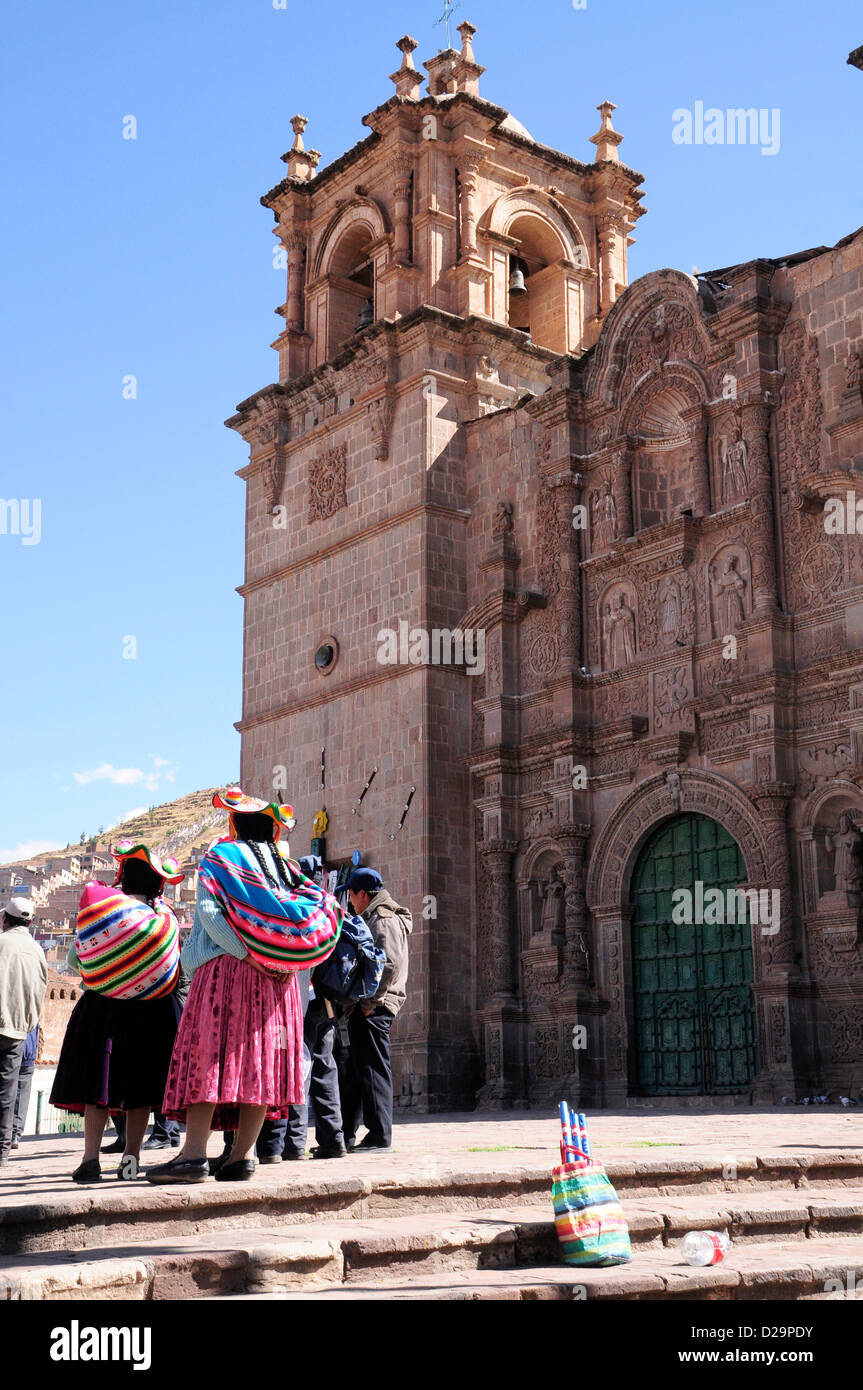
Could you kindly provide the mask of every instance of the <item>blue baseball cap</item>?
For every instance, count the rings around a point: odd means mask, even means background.
[[[372,896],[383,889],[383,880],[378,871],[367,867],[361,867],[354,870],[347,882],[348,891],[365,891]]]

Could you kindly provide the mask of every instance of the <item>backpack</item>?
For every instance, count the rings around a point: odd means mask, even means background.
[[[326,960],[316,967],[313,977],[313,984],[316,994],[321,994],[332,1002],[344,1004],[361,1002],[372,997],[377,993],[387,960],[385,952],[376,946],[371,932],[365,920],[346,909],[341,933],[335,948]]]

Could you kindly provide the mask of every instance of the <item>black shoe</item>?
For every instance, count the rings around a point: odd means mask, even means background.
[[[257,1161],[261,1164],[274,1164],[282,1162],[282,1153],[277,1153],[275,1154],[266,1154],[257,1156]]]
[[[118,1137],[112,1143],[101,1148],[101,1153],[105,1154],[116,1153],[123,1153],[125,1150],[125,1140]]]
[[[156,1136],[151,1136],[142,1145],[142,1150],[153,1150],[167,1148],[180,1148],[180,1140],[167,1138],[163,1139]]]
[[[282,1152],[282,1161],[299,1161],[307,1159],[307,1155],[305,1150],[287,1149]]]
[[[312,1155],[314,1159],[333,1159],[347,1156],[347,1148],[343,1145],[333,1145],[331,1146],[318,1146],[312,1150]]]
[[[215,1177],[227,1161],[231,1152],[231,1148],[227,1147],[214,1159],[209,1160],[209,1166],[210,1174]]]
[[[133,1155],[124,1155],[123,1159],[117,1169],[116,1174],[117,1179],[121,1181],[134,1181],[143,1175],[138,1162]]]
[[[90,1160],[81,1163],[71,1176],[74,1182],[84,1184],[97,1182],[101,1181],[101,1168],[98,1160]]]
[[[391,1151],[391,1142],[381,1137],[374,1137],[370,1135],[366,1135],[362,1141],[354,1147],[353,1152],[357,1153],[370,1151],[385,1152]]]
[[[148,1181],[158,1184],[169,1183],[191,1183],[202,1182],[210,1176],[210,1167],[207,1159],[182,1159],[178,1158],[164,1164],[148,1169],[145,1175]]]
[[[244,1181],[249,1180],[254,1176],[255,1168],[255,1160],[247,1159],[224,1164],[218,1170],[215,1176],[217,1181]]]
[[[347,1151],[351,1152],[355,1149],[356,1145],[356,1140],[355,1136],[351,1137],[345,1137],[345,1146]]]

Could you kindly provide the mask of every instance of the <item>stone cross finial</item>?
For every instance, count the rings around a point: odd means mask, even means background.
[[[611,114],[616,108],[614,103],[606,100],[596,108],[600,113],[602,118],[600,130],[594,135],[589,140],[597,146],[596,162],[607,161],[619,162],[617,148],[624,137],[614,130],[612,125]]]
[[[395,83],[397,96],[409,100],[418,100],[418,90],[424,80],[417,70],[413,61],[412,53],[418,46],[417,41],[408,35],[404,35],[396,45],[403,55],[402,66],[396,73],[392,74],[390,79]]]

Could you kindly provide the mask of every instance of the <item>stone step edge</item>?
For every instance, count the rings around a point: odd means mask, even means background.
[[[55,1267],[51,1272],[35,1272],[7,1285],[6,1301],[71,1301],[105,1299],[128,1301],[171,1300],[242,1294],[306,1299],[328,1297],[388,1299],[402,1297],[475,1298],[484,1296],[500,1298],[560,1297],[569,1299],[698,1298],[752,1299],[850,1296],[846,1291],[863,1295],[863,1252],[858,1239],[832,1239],[807,1248],[805,1256],[769,1245],[751,1245],[735,1251],[735,1267],[724,1265],[701,1269],[679,1265],[645,1270],[629,1265],[605,1269],[550,1266],[460,1270],[432,1269],[418,1275],[376,1280],[370,1285],[345,1280],[343,1256],[333,1241],[303,1242],[301,1251],[267,1244],[230,1252],[231,1259],[217,1266],[212,1257],[194,1271],[174,1257],[158,1256],[142,1260],[124,1259]],[[175,1268],[167,1274],[159,1266],[172,1259]],[[429,1295],[429,1281],[442,1287]],[[221,1276],[217,1284],[210,1276],[217,1272]]]
[[[0,1229],[97,1216],[102,1221],[125,1217],[133,1210],[138,1218],[150,1214],[160,1219],[200,1208],[254,1206],[262,1199],[288,1207],[310,1203],[319,1209],[331,1199],[350,1198],[356,1203],[379,1202],[387,1206],[419,1196],[427,1202],[477,1193],[480,1201],[505,1190],[528,1194],[550,1190],[550,1169],[544,1167],[484,1173],[476,1171],[408,1172],[391,1177],[365,1176],[277,1184],[256,1182],[222,1187],[211,1181],[191,1186],[155,1187],[141,1183],[131,1194],[126,1186],[107,1179],[97,1186],[40,1202],[0,1206]],[[670,1195],[670,1191],[708,1192],[723,1184],[723,1190],[739,1191],[741,1183],[751,1183],[751,1191],[768,1186],[787,1190],[820,1182],[845,1187],[863,1179],[863,1153],[839,1151],[823,1154],[740,1156],[732,1160],[681,1160],[609,1162],[605,1170],[621,1196]]]
[[[517,1268],[552,1259],[558,1247],[553,1217],[547,1207],[458,1215],[441,1228],[438,1216],[370,1220],[353,1236],[349,1222],[321,1238],[306,1235],[303,1225],[276,1234],[270,1228],[213,1233],[208,1244],[194,1233],[176,1242],[173,1252],[149,1255],[143,1241],[121,1261],[89,1251],[94,1258],[69,1263],[55,1250],[40,1265],[24,1264],[24,1256],[0,1271],[0,1298],[63,1297],[62,1288],[77,1288],[81,1278],[98,1284],[101,1268],[107,1287],[112,1285],[116,1268],[121,1284],[127,1281],[127,1269],[146,1268],[150,1285],[166,1283],[182,1290],[173,1296],[197,1298],[200,1289],[235,1278],[232,1270],[258,1270],[252,1282],[266,1284],[274,1278],[298,1285],[314,1278],[345,1283],[396,1264],[403,1270],[442,1261],[482,1268],[485,1263]],[[812,1239],[822,1242],[862,1233],[863,1227],[863,1192],[854,1207],[822,1197],[808,1206],[725,1209],[701,1202],[685,1210],[666,1212],[653,1209],[649,1201],[630,1204],[627,1216],[634,1249],[644,1254],[671,1248],[689,1228],[726,1230],[739,1250],[773,1241],[792,1239],[808,1247]]]
[[[769,1230],[782,1237],[819,1238],[829,1234],[863,1232],[863,1186],[857,1189],[798,1189],[794,1198],[787,1189],[746,1191],[741,1194],[722,1193],[626,1198],[623,1204],[633,1244],[671,1243],[693,1228],[725,1230],[734,1241],[763,1240]],[[403,1234],[419,1231],[432,1234],[444,1222],[451,1229],[485,1223],[489,1229],[514,1227],[521,1233],[543,1230],[554,1235],[554,1218],[550,1199],[540,1204],[519,1203],[460,1211],[331,1218],[319,1213],[314,1221],[261,1227],[261,1211],[256,1211],[256,1224],[207,1229],[199,1224],[189,1235],[171,1235],[175,1247],[206,1243],[208,1235],[213,1243],[252,1240],[264,1230],[277,1241],[309,1242],[322,1226],[346,1245],[367,1247],[375,1236],[390,1242],[394,1233]],[[26,1251],[0,1257],[0,1275],[20,1265],[56,1263],[64,1248]],[[130,1257],[146,1250],[159,1236],[133,1232],[124,1243]],[[91,1262],[102,1258],[98,1246],[85,1248]]]

